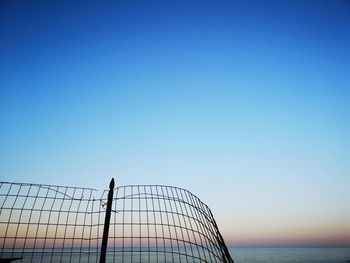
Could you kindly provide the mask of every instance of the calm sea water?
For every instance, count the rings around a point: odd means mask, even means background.
[[[252,263],[256,262],[277,263],[303,262],[332,263],[350,262],[350,248],[229,248],[230,253],[233,258],[235,263]],[[162,253],[151,253],[133,254],[133,255],[126,253],[122,254],[109,252],[107,255],[107,262],[130,262],[134,263],[139,262],[148,262],[152,263],[161,262],[199,262],[198,260],[193,261],[191,258],[181,257],[179,255],[175,255]],[[76,253],[72,253],[52,253],[48,252],[44,253],[27,253],[22,260],[17,262],[50,262],[54,263],[69,262],[73,263],[84,262],[98,262],[99,257],[97,253],[90,254],[82,253]]]
[[[229,248],[230,253],[236,263],[261,262],[277,263],[302,262],[334,263],[346,262],[350,262],[350,248]]]

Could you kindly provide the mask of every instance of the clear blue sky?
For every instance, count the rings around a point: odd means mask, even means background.
[[[0,5],[0,180],[106,188],[111,177],[115,177],[117,184],[167,184],[179,186],[192,191],[211,207],[226,240],[235,245],[350,245],[350,1],[323,1],[119,1],[2,1]]]

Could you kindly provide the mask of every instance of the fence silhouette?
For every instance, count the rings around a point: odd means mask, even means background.
[[[223,239],[219,231],[210,209],[189,191],[176,187],[157,185],[128,185],[114,188],[114,182],[112,179],[110,189],[103,192],[101,198],[96,198],[98,191],[90,188],[18,183],[0,182],[0,262],[163,262],[233,262]]]

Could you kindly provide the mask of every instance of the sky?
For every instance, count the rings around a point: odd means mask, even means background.
[[[110,179],[114,177],[117,185],[140,184],[161,184],[177,186],[191,191],[210,207],[226,242],[233,246],[350,246],[350,2],[346,0],[246,1],[18,1],[0,0],[0,177],[2,181],[37,183],[92,187],[100,190],[108,188]]]

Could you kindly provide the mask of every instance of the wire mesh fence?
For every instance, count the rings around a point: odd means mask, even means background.
[[[0,187],[0,262],[9,262],[13,260],[17,262],[233,262],[209,208],[190,192],[181,188],[158,185],[134,185],[117,187],[113,190],[103,192],[101,198],[96,198],[98,191],[88,188],[1,182]],[[107,236],[104,237],[107,215],[106,210],[108,203],[108,193],[112,194],[110,202],[110,219],[107,230]],[[105,237],[106,244],[105,251],[102,244]]]
[[[1,252],[0,257],[2,260],[11,258],[12,259],[20,258],[24,262],[96,262],[99,255],[100,226],[104,224],[101,219],[103,212],[100,199],[95,199],[96,190],[87,188],[57,186],[49,185],[9,183],[0,183],[0,200],[1,204],[0,211],[0,236]]]

